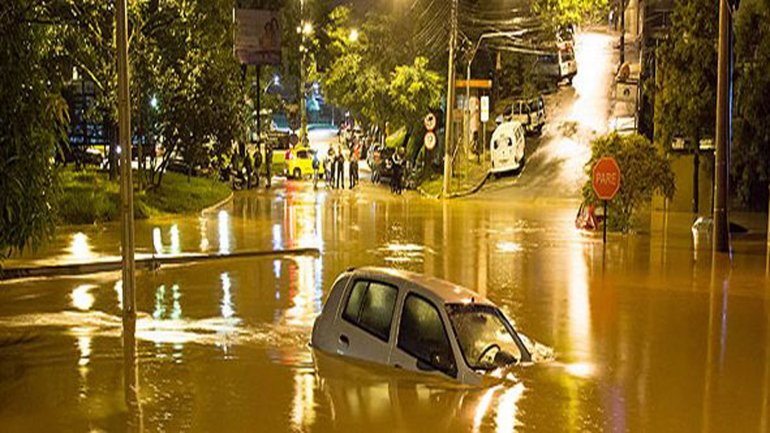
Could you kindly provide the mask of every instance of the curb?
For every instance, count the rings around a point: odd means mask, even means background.
[[[483,186],[491,175],[491,171],[487,171],[484,177],[480,180],[478,184],[467,190],[463,191],[456,192],[448,194],[447,199],[461,198],[473,194],[479,191]],[[423,196],[428,198],[437,199],[442,198],[442,193],[434,194],[430,194],[425,191],[422,187],[419,186],[415,189]]]
[[[234,196],[234,192],[231,191],[229,196],[219,202],[200,211],[201,214],[204,214],[209,213],[213,211],[218,208],[223,206],[232,200]]]

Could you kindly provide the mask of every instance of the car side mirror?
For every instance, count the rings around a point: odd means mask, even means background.
[[[420,359],[418,359],[416,363],[416,366],[418,370],[425,371],[433,371],[436,369],[432,365]]]

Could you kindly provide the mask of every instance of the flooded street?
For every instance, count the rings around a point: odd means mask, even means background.
[[[577,39],[579,71],[572,86],[554,96],[547,128],[521,175],[496,181],[474,198],[442,202],[407,194],[395,197],[365,181],[356,191],[314,191],[308,182],[278,182],[276,189],[236,193],[233,201],[208,213],[136,222],[137,257],[176,257],[194,253],[227,254],[245,251],[313,247],[319,255],[235,259],[168,266],[138,273],[135,339],[123,338],[120,272],[0,282],[0,431],[54,431],[389,432],[397,431],[520,432],[770,432],[770,268],[764,236],[754,233],[734,239],[734,260],[712,256],[704,239],[692,237],[690,214],[652,215],[649,233],[623,236],[611,234],[605,249],[599,236],[578,232],[573,226],[591,138],[607,129],[613,41],[608,35],[587,32]],[[522,334],[554,350],[554,360],[513,369],[513,379],[490,386],[472,387],[389,368],[355,363],[316,353],[308,346],[312,325],[335,278],[345,269],[370,265],[392,267],[433,275],[470,288],[498,304]],[[7,267],[118,260],[120,236],[117,224],[60,228],[55,240],[38,252],[7,260]]]
[[[693,249],[686,222],[670,221],[665,232],[654,230],[650,236],[612,236],[605,252],[599,238],[580,234],[573,227],[574,205],[507,204],[476,200],[441,202],[412,196],[392,197],[370,186],[356,191],[314,191],[307,184],[289,184],[276,190],[237,194],[233,202],[210,214],[138,223],[137,242],[140,254],[230,253],[250,249],[319,247],[321,255],[278,259],[244,259],[164,267],[155,272],[139,272],[137,282],[136,358],[124,358],[121,336],[120,273],[0,283],[0,415],[5,431],[348,431],[578,431],[766,432],[770,422],[770,287],[763,249],[748,246],[730,264]],[[316,354],[307,346],[312,323],[333,280],[343,269],[366,265],[388,266],[436,275],[480,292],[502,307],[523,334],[554,349],[555,361],[515,369],[515,380],[490,387],[468,388],[380,367],[355,364]],[[7,263],[79,262],[117,255],[117,230],[109,226],[65,228],[47,251]]]

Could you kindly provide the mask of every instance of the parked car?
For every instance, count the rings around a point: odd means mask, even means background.
[[[295,179],[301,179],[305,176],[308,176],[313,174],[312,162],[316,151],[308,147],[296,146],[285,152],[284,172],[287,177],[291,177]],[[322,162],[319,167],[319,174],[323,174],[324,170]]]
[[[577,63],[575,59],[574,49],[572,44],[568,42],[558,42],[550,53],[540,56],[537,61],[535,67],[535,72],[554,80],[557,84],[565,79],[571,85],[574,77],[577,73]]]
[[[576,216],[575,225],[577,229],[591,231],[600,230],[604,221],[604,211],[602,206],[584,202],[580,206]]]
[[[545,124],[545,102],[542,96],[535,98],[515,100],[509,110],[504,113],[504,117],[521,123],[527,133],[533,133],[540,134]]]
[[[476,293],[446,281],[416,273],[385,268],[367,267],[345,271],[335,281],[321,313],[316,319],[312,331],[311,344],[313,348],[322,352],[448,378],[467,384],[478,384],[491,372],[509,368],[519,363],[532,361],[532,353],[506,317],[497,306]]]
[[[372,152],[370,152],[372,164],[372,174],[371,178],[373,183],[380,183],[392,177],[393,173],[393,166],[392,159],[395,152],[395,148],[384,146],[379,146]]]
[[[525,135],[523,126],[519,122],[513,121],[508,121],[500,124],[493,133],[490,142],[491,173],[499,173],[517,170],[523,166],[525,155]]]

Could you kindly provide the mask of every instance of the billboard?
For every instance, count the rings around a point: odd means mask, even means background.
[[[281,63],[281,32],[279,22],[278,12],[266,10],[252,9],[234,9],[234,19],[236,27],[235,34],[234,52],[240,64],[253,65],[272,65]]]

